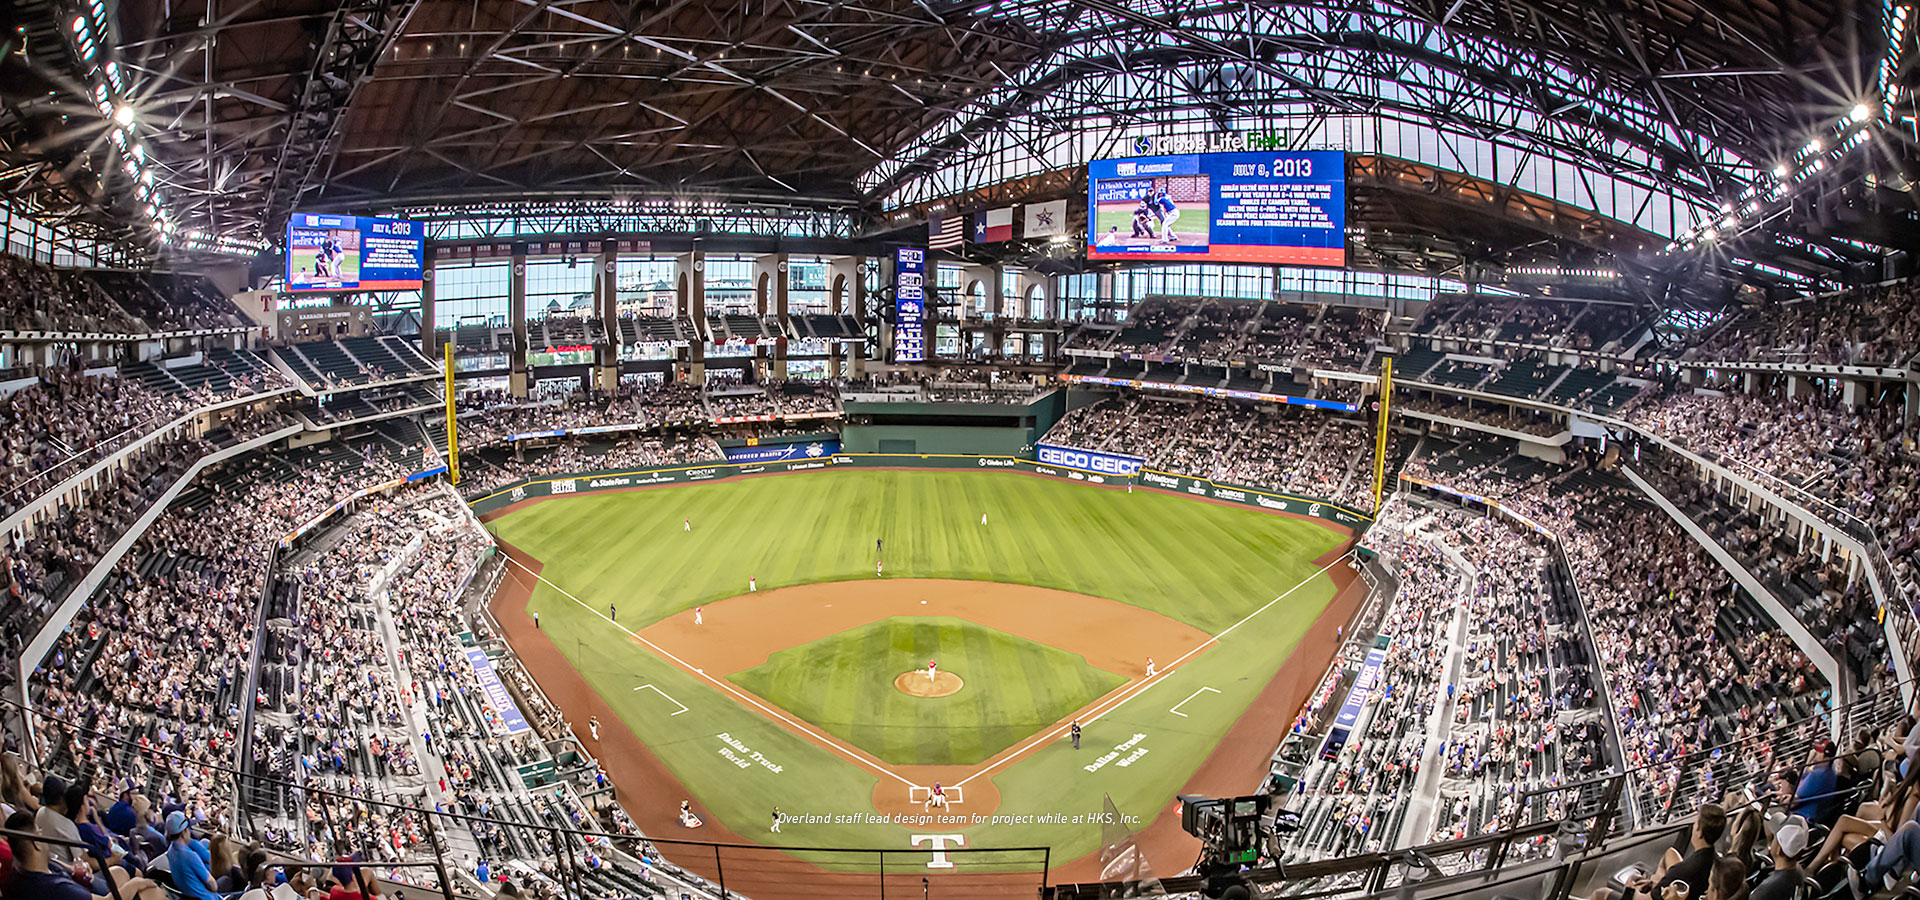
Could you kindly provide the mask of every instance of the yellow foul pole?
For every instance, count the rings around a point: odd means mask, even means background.
[[[457,485],[460,477],[458,443],[456,425],[454,376],[455,370],[453,342],[443,343],[444,367],[444,398],[447,439],[447,456],[448,474],[450,483]]]
[[[1378,415],[1373,480],[1374,511],[1377,513],[1383,502],[1385,464],[1385,455],[1388,449],[1388,424],[1391,402],[1392,380],[1392,357],[1385,357],[1382,362],[1378,385],[1379,410]]]

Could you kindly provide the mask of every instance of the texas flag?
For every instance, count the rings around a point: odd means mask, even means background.
[[[977,244],[1008,241],[1012,239],[1013,208],[1009,207],[985,211],[974,216],[972,241]]]

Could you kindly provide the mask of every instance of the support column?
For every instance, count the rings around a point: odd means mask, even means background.
[[[509,282],[508,315],[512,333],[512,348],[509,361],[510,367],[509,394],[514,397],[525,398],[529,393],[527,358],[529,347],[526,310],[526,245],[514,244],[512,251]]]
[[[435,302],[435,273],[434,262],[429,254],[423,265],[419,312],[420,326],[420,344],[422,352],[429,360],[442,359],[443,353],[437,334]],[[455,336],[450,332],[449,341],[453,340]]]
[[[1843,383],[1843,403],[1850,409],[1858,409],[1862,404],[1865,394],[1862,383],[1856,380],[1848,380]]]
[[[606,344],[595,346],[596,368],[596,388],[610,392],[618,388],[621,344],[622,339],[617,308],[617,258],[614,241],[602,241],[595,259],[593,314],[600,319],[607,336]]]
[[[829,261],[827,277],[833,312],[837,315],[849,315],[853,317],[858,330],[863,334],[867,319],[865,305],[865,287],[862,272],[864,258],[858,256],[836,257]],[[841,378],[843,358],[847,370],[844,377],[857,379],[863,376],[864,341],[840,343],[830,355],[829,373],[831,377]]]
[[[1798,399],[1811,392],[1811,384],[1805,377],[1797,374],[1790,374],[1787,379],[1786,398],[1791,399]]]
[[[704,356],[706,339],[700,337],[706,327],[706,315],[704,289],[704,251],[693,251],[675,256],[675,276],[677,284],[678,316],[692,321],[695,339],[690,341],[684,359],[684,373],[688,382],[697,386],[705,384]]]
[[[786,252],[757,256],[753,263],[753,274],[759,313],[762,317],[775,316],[778,334],[768,356],[768,373],[771,378],[783,380],[787,377],[790,275],[790,258]]]

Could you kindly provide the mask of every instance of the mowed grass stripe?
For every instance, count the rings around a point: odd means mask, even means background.
[[[1253,510],[1234,509],[1144,490],[1133,494],[1003,472],[840,470],[642,491],[551,499],[494,521],[498,535],[542,559],[546,575],[594,604],[619,603],[622,623],[637,628],[684,609],[744,592],[751,575],[764,587],[874,577],[874,539],[883,538],[888,577],[943,577],[1030,584],[1100,596],[1142,606],[1215,634],[1314,571],[1311,560],[1335,546],[1340,537],[1331,530]]]

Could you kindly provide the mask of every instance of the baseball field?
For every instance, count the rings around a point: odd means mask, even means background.
[[[786,847],[919,847],[930,833],[970,848],[1050,846],[1055,864],[1096,852],[1115,824],[1137,831],[1178,814],[1173,800],[1249,710],[1299,645],[1335,595],[1347,534],[1326,524],[1157,491],[1103,488],[1008,472],[859,468],[544,499],[489,516],[489,525],[516,563],[493,611],[584,740],[588,714],[603,720],[598,748],[641,827],[665,839],[744,840]],[[1264,746],[1241,748],[1237,790],[1253,790],[1291,708],[1256,722]],[[685,797],[705,824],[683,829],[674,815]],[[947,792],[947,811],[927,806],[935,781]],[[1068,736],[1075,720],[1084,728],[1078,750]],[[549,680],[542,658],[567,671]],[[776,806],[785,817],[778,835],[770,827]],[[1120,819],[1100,819],[1107,798]],[[1303,684],[1325,669],[1324,653]]]

